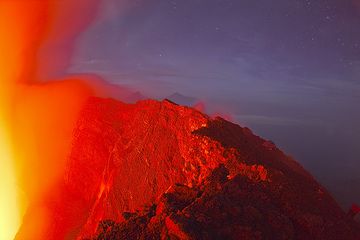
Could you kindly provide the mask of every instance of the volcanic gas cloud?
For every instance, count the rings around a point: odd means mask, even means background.
[[[146,100],[129,105],[115,100],[96,97],[100,91],[103,95],[109,86],[103,88],[97,82],[96,89],[84,83],[85,78],[78,76],[69,76],[64,79],[50,79],[63,75],[70,61],[76,36],[89,24],[95,15],[99,0],[36,0],[15,1],[0,1],[0,161],[0,240],[19,239],[239,239],[360,239],[359,225],[351,218],[357,213],[346,215],[326,190],[320,185],[297,163],[281,151],[272,143],[254,135],[249,129],[240,127],[221,118],[212,118],[192,108],[181,106],[167,100],[162,101]]]

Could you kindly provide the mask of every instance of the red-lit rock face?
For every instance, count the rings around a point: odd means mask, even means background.
[[[133,105],[126,104],[108,99],[91,98],[84,108],[74,133],[73,145],[61,191],[51,195],[44,205],[52,211],[52,226],[44,232],[45,239],[84,238],[107,239],[166,239],[170,237],[179,239],[360,239],[359,226],[341,210],[325,189],[316,182],[300,165],[285,155],[271,143],[256,136],[247,128],[243,128],[219,118],[213,120],[193,109],[176,105],[168,101],[159,102],[151,100],[141,101]]]

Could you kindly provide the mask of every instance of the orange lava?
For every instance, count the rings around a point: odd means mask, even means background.
[[[99,3],[99,0],[65,0],[59,1],[51,0],[0,1],[0,79],[1,83],[0,94],[0,145],[1,165],[0,180],[1,184],[0,201],[0,240],[13,239],[21,224],[28,204],[31,209],[45,199],[45,195],[55,186],[62,175],[66,157],[69,152],[72,130],[80,108],[86,99],[93,94],[93,90],[84,83],[80,77],[72,77],[68,79],[47,79],[48,77],[64,72],[69,64],[73,50],[75,37],[92,21]],[[18,239],[41,239],[45,237],[41,231],[45,226],[47,214],[46,209],[38,208],[36,216],[29,218],[27,224],[23,224]]]

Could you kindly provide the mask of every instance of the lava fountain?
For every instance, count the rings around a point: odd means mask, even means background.
[[[26,206],[31,206],[42,200],[49,190],[53,189],[62,173],[66,158],[70,145],[72,128],[83,102],[93,93],[92,89],[82,82],[81,77],[70,77],[65,80],[48,81],[48,75],[64,73],[70,61],[75,37],[92,19],[98,4],[98,0],[86,0],[74,1],[70,0],[58,1],[52,0],[6,1],[0,0],[0,85],[0,211],[0,240],[6,240],[13,239],[22,224],[24,215],[28,210]],[[42,239],[41,232],[46,223],[46,211],[42,211],[40,216],[36,216],[27,227],[22,227],[19,239]]]
[[[15,236],[15,234],[20,224],[21,213],[20,210],[20,206],[18,202],[18,190],[16,185],[16,181],[13,163],[10,148],[9,137],[7,133],[7,127],[4,121],[1,119],[0,126],[0,155],[1,157],[0,162],[1,166],[0,171],[0,209],[1,213],[0,220],[1,231],[0,232],[0,239],[3,240],[10,239]],[[1,118],[3,118],[3,113],[1,113]]]
[[[2,214],[0,216],[0,240],[12,239],[15,235],[18,228],[21,222],[21,216],[24,212],[20,210],[22,203],[19,198],[19,189],[17,185],[15,167],[15,157],[13,154],[13,148],[11,138],[10,112],[12,99],[16,83],[20,74],[21,65],[23,65],[22,49],[18,47],[23,46],[22,42],[25,36],[26,22],[26,15],[22,15],[25,10],[17,12],[21,8],[15,8],[15,5],[4,2],[0,2],[0,35],[2,36],[0,42],[0,50],[1,54],[0,63],[0,77],[1,81],[0,98],[0,154],[1,158],[0,179],[0,210]],[[16,21],[20,23],[16,28],[9,23],[9,20]]]

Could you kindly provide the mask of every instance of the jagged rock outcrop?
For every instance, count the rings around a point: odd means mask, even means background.
[[[55,202],[51,203],[53,215],[51,228],[47,230],[48,239],[76,238],[81,239],[325,239],[360,239],[359,226],[350,217],[345,214],[325,189],[320,185],[299,164],[279,150],[273,143],[256,136],[249,130],[219,118],[213,119],[191,108],[180,106],[166,100],[161,102],[150,100],[141,101],[135,104],[127,104],[109,99],[91,98],[83,110],[75,130],[72,150],[69,157],[62,189]]]
[[[114,239],[162,239],[289,239],[356,239],[351,230],[352,222],[347,230],[346,219],[342,226],[338,226],[333,229],[329,228],[330,231],[324,231],[324,225],[326,221],[322,215],[316,215],[312,213],[307,213],[297,216],[301,219],[296,220],[282,205],[267,186],[251,180],[247,177],[240,174],[231,179],[227,178],[229,173],[225,165],[219,165],[201,186],[191,188],[184,185],[175,185],[166,193],[162,197],[157,205],[153,205],[144,211],[131,214],[127,213],[126,221],[119,223],[109,220],[101,221],[93,240]],[[342,232],[337,232],[340,228]]]

